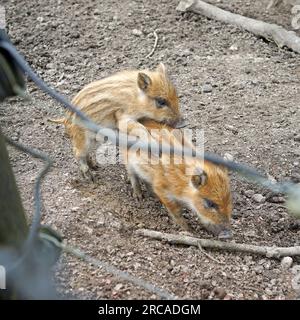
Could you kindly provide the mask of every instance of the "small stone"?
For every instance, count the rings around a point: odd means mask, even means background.
[[[19,139],[19,134],[17,133],[13,133],[13,135],[11,137],[12,140],[17,142]]]
[[[254,230],[250,230],[245,232],[245,236],[250,237],[256,237],[256,231]]]
[[[71,212],[76,212],[81,208],[77,207],[73,207],[72,209],[71,207]]]
[[[295,231],[300,229],[300,220],[294,220],[296,221],[292,221],[289,226],[289,229]]]
[[[284,257],[281,261],[281,267],[285,270],[291,269],[289,268],[291,267],[293,263],[293,259],[290,257]]]
[[[300,183],[300,173],[296,171],[292,171],[291,178],[291,180],[295,183]]]
[[[300,135],[296,135],[294,138],[295,143],[296,142],[300,142]]]
[[[204,84],[202,87],[202,92],[204,93],[208,93],[212,92],[213,88],[211,84]]]
[[[254,190],[247,190],[243,193],[249,198],[253,197],[255,193]]]
[[[291,269],[292,274],[295,275],[299,274],[300,276],[300,265],[294,265]]]
[[[227,294],[225,289],[224,288],[220,288],[218,287],[214,289],[214,293],[216,297],[220,299],[224,299]]]
[[[238,48],[237,44],[234,44],[230,46],[229,50],[232,51],[237,51],[238,49]]]
[[[225,153],[223,158],[225,159],[223,160],[229,161],[233,161],[234,159],[233,155],[229,154],[230,153]]]
[[[138,37],[143,35],[143,32],[142,31],[137,29],[133,29],[132,32],[132,34]]]
[[[211,285],[210,281],[206,280],[201,281],[199,282],[199,286],[203,289],[211,289]]]
[[[265,292],[268,296],[272,296],[273,294],[272,290],[268,288],[267,289],[266,287]]]
[[[118,291],[122,289],[123,286],[124,285],[120,283],[118,284],[114,287],[114,291]]]
[[[299,295],[300,293],[300,274],[298,274],[294,277],[293,278],[291,282],[292,287]]]
[[[266,198],[261,194],[254,194],[252,197],[253,200],[258,203],[264,203]]]
[[[169,263],[173,268],[176,264],[174,260],[172,258]]]
[[[40,16],[38,17],[37,18],[38,23],[39,22],[43,22],[44,20],[44,18]]]
[[[225,129],[230,131],[235,134],[239,133],[238,132],[238,131],[234,126],[230,125],[225,125]]]
[[[185,49],[179,52],[179,55],[183,57],[186,57],[191,55],[191,53],[190,49],[186,48],[188,49]]]
[[[53,63],[48,63],[47,65],[46,63],[46,68],[49,69],[54,69],[55,68],[55,64]]]
[[[275,197],[270,197],[272,198],[268,199],[268,202],[280,204],[280,203],[284,203],[285,202],[285,198],[283,197],[277,196],[273,196]]]

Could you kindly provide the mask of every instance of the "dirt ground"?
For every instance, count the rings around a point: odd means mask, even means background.
[[[83,85],[122,69],[152,67],[163,61],[180,94],[181,108],[191,127],[205,130],[205,150],[222,155],[229,153],[238,161],[254,166],[277,180],[290,180],[300,183],[300,165],[299,56],[291,51],[277,48],[275,44],[267,42],[237,28],[204,18],[191,13],[182,14],[175,11],[178,0],[143,1],[58,0],[36,1],[4,0],[9,34],[12,40],[45,81],[71,98]],[[214,262],[196,248],[171,245],[137,236],[134,231],[142,227],[166,232],[177,233],[182,231],[171,222],[159,201],[149,195],[141,204],[132,198],[124,165],[104,166],[97,172],[97,184],[86,183],[80,178],[70,145],[62,127],[48,123],[47,119],[62,115],[63,111],[60,105],[44,94],[29,82],[28,88],[32,98],[31,102],[11,98],[0,106],[0,123],[4,132],[15,140],[48,153],[55,162],[43,185],[43,222],[59,231],[69,243],[100,259],[153,283],[182,298],[203,299],[249,299],[295,299],[299,295],[292,286],[293,272],[298,262],[294,259],[293,268],[284,271],[279,261],[253,255],[223,252],[210,252],[213,257],[224,264]],[[234,206],[232,224],[235,242],[252,244],[286,246],[300,245],[300,221],[290,216],[284,206],[283,199],[255,185],[246,182],[232,174],[232,187]],[[156,299],[155,295],[92,267],[72,257],[63,255],[56,268],[56,279],[60,292],[84,299]],[[289,12],[284,6],[266,11],[268,0],[241,1],[237,0],[212,1],[223,8],[255,18],[277,23],[291,29]],[[11,159],[29,219],[33,210],[33,183],[42,164],[10,148]],[[159,34],[158,46],[152,58],[146,58],[154,43],[153,30]],[[212,238],[195,220],[191,222],[200,237]],[[204,84],[210,86],[211,92],[201,93]],[[261,201],[255,201],[257,193],[264,196]]]

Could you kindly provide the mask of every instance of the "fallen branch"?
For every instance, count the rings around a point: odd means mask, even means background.
[[[155,42],[152,50],[151,51],[146,57],[147,58],[151,57],[154,53],[156,49],[158,42],[158,36],[155,30],[153,33],[155,37]]]
[[[242,252],[255,254],[265,256],[269,258],[279,258],[289,256],[300,256],[300,246],[290,247],[275,247],[261,246],[228,242],[206,239],[202,239],[189,236],[181,235],[170,234],[144,229],[140,229],[135,232],[139,235],[151,238],[158,240],[162,240],[172,244],[179,244],[191,246],[199,247],[199,243],[202,248],[231,251],[238,252]]]
[[[183,12],[191,11],[198,14],[201,14],[211,19],[214,19],[226,23],[237,26],[250,32],[257,36],[265,38],[269,41],[273,41],[277,44],[279,48],[287,47],[300,54],[300,38],[292,31],[288,31],[282,27],[275,24],[272,24],[246,17],[226,11],[217,7],[200,0],[182,0],[177,7],[176,10]]]

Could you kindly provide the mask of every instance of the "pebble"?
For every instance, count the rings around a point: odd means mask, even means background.
[[[294,265],[291,270],[292,274],[295,275],[300,274],[300,265]]]
[[[230,153],[225,153],[223,158],[225,159],[223,160],[232,161],[234,160],[233,154],[232,156]]]
[[[232,51],[237,51],[238,50],[238,46],[235,44],[234,44],[230,46],[229,50]]]
[[[261,194],[254,194],[252,197],[253,200],[258,203],[264,203],[266,198]]]
[[[271,197],[269,200],[268,198],[268,202],[275,203],[279,203],[277,204],[283,203],[285,202],[285,198],[280,196],[275,196]]]
[[[123,284],[119,283],[120,284],[117,284],[114,288],[115,291],[119,291],[121,288],[122,290]]]
[[[225,129],[230,131],[235,134],[239,133],[238,132],[238,131],[234,126],[230,125],[225,125]]]
[[[220,288],[218,287],[214,289],[214,293],[216,297],[220,299],[224,299],[227,294],[225,289],[224,288]]]
[[[132,32],[133,35],[138,36],[138,37],[143,35],[143,32],[142,31],[137,29],[133,29]]]
[[[272,290],[268,288],[267,289],[266,287],[265,292],[268,296],[272,296],[273,294]]]
[[[55,64],[50,62],[51,63],[46,64],[46,68],[49,69],[55,69]]]
[[[291,180],[295,183],[300,183],[300,173],[296,171],[292,171],[291,178]]]
[[[296,221],[292,221],[289,226],[289,229],[292,230],[299,230],[300,228],[300,220],[294,220]]]
[[[294,138],[294,141],[299,142],[300,142],[300,135],[296,135]]]
[[[293,263],[293,259],[290,257],[284,257],[281,261],[281,267],[285,270],[291,269],[289,268],[291,267]]]
[[[184,49],[186,50],[182,50],[179,54],[180,56],[185,57],[190,56],[192,54],[190,50],[191,49]]]
[[[204,93],[208,93],[212,92],[213,88],[211,84],[204,84],[202,87],[202,92]]]
[[[250,198],[254,196],[255,192],[252,190],[247,190],[243,193],[249,198]]]
[[[19,139],[19,134],[17,133],[13,133],[11,137],[11,141],[12,140],[17,142]]]

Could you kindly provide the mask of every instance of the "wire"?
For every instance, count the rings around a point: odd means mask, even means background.
[[[31,227],[29,233],[23,246],[23,249],[21,257],[18,261],[14,263],[13,268],[17,265],[22,262],[29,252],[38,235],[41,224],[40,225],[41,217],[41,196],[40,192],[41,182],[43,178],[48,172],[52,164],[52,161],[46,154],[36,150],[32,149],[12,140],[11,138],[4,136],[5,140],[11,145],[16,148],[30,155],[35,158],[43,160],[46,164],[42,170],[38,175],[35,181],[34,192],[34,204],[35,208]]]
[[[126,272],[122,271],[111,265],[106,262],[101,261],[90,256],[78,249],[70,246],[62,242],[60,242],[55,238],[42,232],[39,236],[53,243],[53,244],[67,253],[71,254],[84,261],[96,267],[105,269],[109,273],[134,284],[147,290],[148,291],[153,293],[164,299],[171,300],[177,299],[177,297],[159,288],[148,282],[133,276]]]

